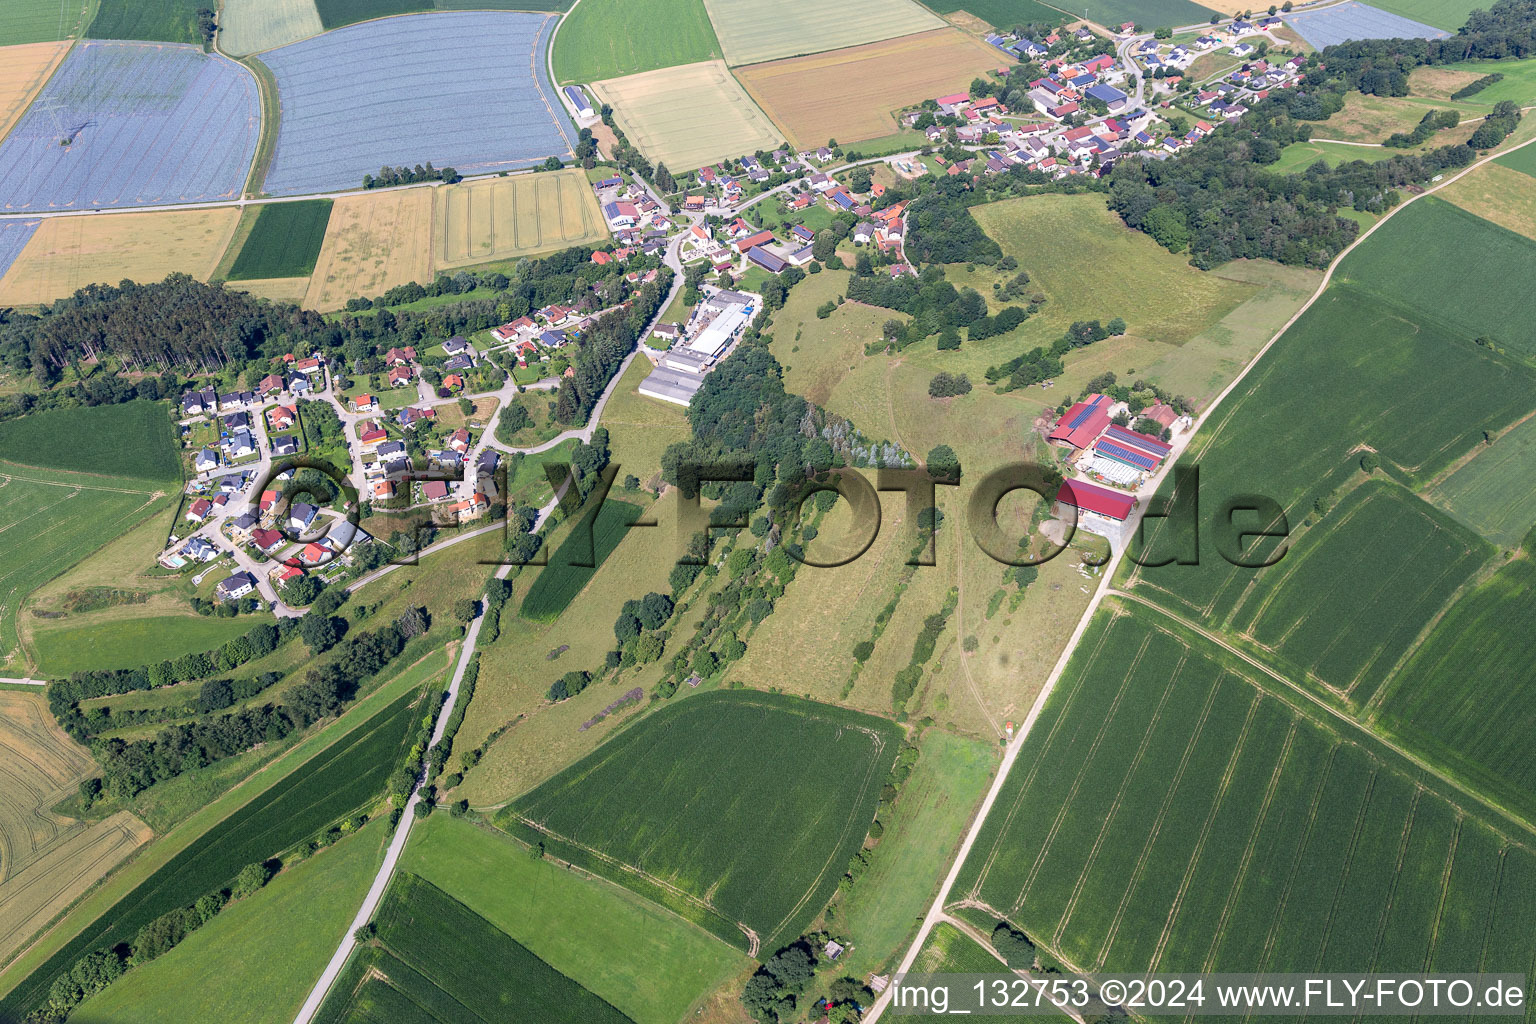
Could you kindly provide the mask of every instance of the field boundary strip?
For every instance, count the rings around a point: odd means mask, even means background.
[[[58,950],[41,952],[42,944],[57,936],[64,945],[111,912],[116,905],[163,866],[270,789],[320,757],[418,683],[402,686],[401,681],[426,660],[443,655],[441,649],[422,656],[318,730],[238,782],[223,795],[181,822],[148,847],[153,855],[136,857],[19,952],[0,972],[0,1001],[6,997],[43,963],[21,964],[22,959],[53,956]],[[73,921],[77,914],[87,919]],[[68,935],[58,934],[67,927]]]

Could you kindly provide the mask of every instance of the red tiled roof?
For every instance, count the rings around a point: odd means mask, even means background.
[[[1112,402],[1103,394],[1093,394],[1083,401],[1076,403],[1060,417],[1049,435],[1049,440],[1053,442],[1060,441],[1079,449],[1086,449],[1110,423],[1108,410]]]

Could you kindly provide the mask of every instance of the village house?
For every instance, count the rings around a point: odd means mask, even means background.
[[[256,589],[257,581],[250,573],[243,571],[232,575],[219,582],[215,589],[216,597],[222,602],[237,600],[246,596]]]
[[[371,413],[377,411],[379,407],[378,399],[373,395],[365,393],[357,396],[352,399],[352,411],[355,413]]]

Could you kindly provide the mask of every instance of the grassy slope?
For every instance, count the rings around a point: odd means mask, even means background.
[[[698,928],[609,882],[585,878],[550,861],[532,859],[525,847],[496,832],[444,815],[435,815],[414,832],[400,868],[427,879],[487,919],[553,967],[642,1024],[672,1024],[683,1017],[694,1000],[742,962],[742,954]]]
[[[166,405],[137,400],[126,404],[50,410],[0,424],[0,460],[67,470],[173,483],[179,479],[178,459]]]
[[[355,734],[396,699],[420,685],[420,679],[407,672],[360,701],[343,716],[310,733],[278,759],[266,765],[228,792],[207,800],[175,830],[161,837],[125,868],[81,902],[61,926],[0,973],[0,995],[6,999],[3,1008],[8,1012],[28,978],[67,945],[71,954],[57,958],[67,966],[90,944],[76,941],[84,930],[94,937],[124,913],[123,900],[136,897],[148,885],[159,885],[161,869],[192,851],[223,840],[224,835],[243,821],[253,807],[271,801],[274,788],[298,771],[312,771],[353,738]]]
[[[588,83],[656,69],[720,58],[720,49],[702,0],[583,0],[559,27],[553,55],[555,73],[558,83]]]
[[[130,973],[76,1011],[72,1018],[83,1024],[149,1024],[204,1020],[243,1024],[283,1024],[291,1020],[351,921],[380,862],[381,846],[389,834],[377,821],[358,834],[278,875],[258,894],[233,905],[162,958]]]
[[[96,618],[88,624],[34,629],[30,639],[30,652],[40,674],[47,678],[59,678],[81,670],[150,664],[197,651],[211,650],[244,633],[263,618],[256,616],[225,618],[187,614],[145,617],[131,606],[117,609],[109,622]]]
[[[871,859],[871,864],[837,914],[836,930],[852,939],[852,947],[839,969],[856,978],[882,971],[905,947],[917,919],[921,917],[953,855],[958,839],[990,780],[995,762],[995,747],[957,737],[933,728],[922,735],[922,754],[897,803],[894,820],[882,822],[887,828]]]

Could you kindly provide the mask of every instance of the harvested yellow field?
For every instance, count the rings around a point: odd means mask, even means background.
[[[433,195],[430,189],[419,188],[388,192],[366,193],[336,199],[326,231],[324,243],[302,305],[309,309],[328,311],[341,308],[350,297],[375,296],[396,285],[414,282],[429,283]]]
[[[553,172],[482,180],[434,190],[433,268],[448,269],[489,261],[602,241],[609,237],[594,193],[583,171],[574,168]]]
[[[44,219],[0,283],[0,305],[32,305],[50,303],[92,283],[116,284],[125,279],[154,283],[177,271],[201,280],[209,279],[230,242],[240,218],[237,207],[202,210],[69,216]]]
[[[731,74],[723,61],[708,61],[592,83],[600,100],[611,105],[618,123],[631,142],[654,162],[665,163],[672,172],[692,170],[727,156],[775,148],[783,136]]]
[[[0,47],[0,139],[7,134],[65,55],[70,45],[67,41],[45,42]]]
[[[232,291],[240,291],[278,302],[301,303],[305,298],[310,282],[309,277],[294,277],[235,281],[226,283],[226,288]]]
[[[1490,162],[1438,191],[1436,195],[1484,219],[1532,239],[1536,239],[1536,178],[1496,162]]]
[[[49,808],[74,792],[76,784],[95,767],[86,751],[55,726],[41,693],[0,692],[0,860],[0,960],[5,958],[67,905],[151,836],[147,827],[126,812],[91,825],[54,814]]]
[[[845,144],[893,134],[899,127],[891,112],[932,97],[965,90],[971,81],[998,65],[997,50],[951,27],[910,36],[813,55],[737,68],[737,74],[745,88],[797,147],[823,145],[831,138]]]

